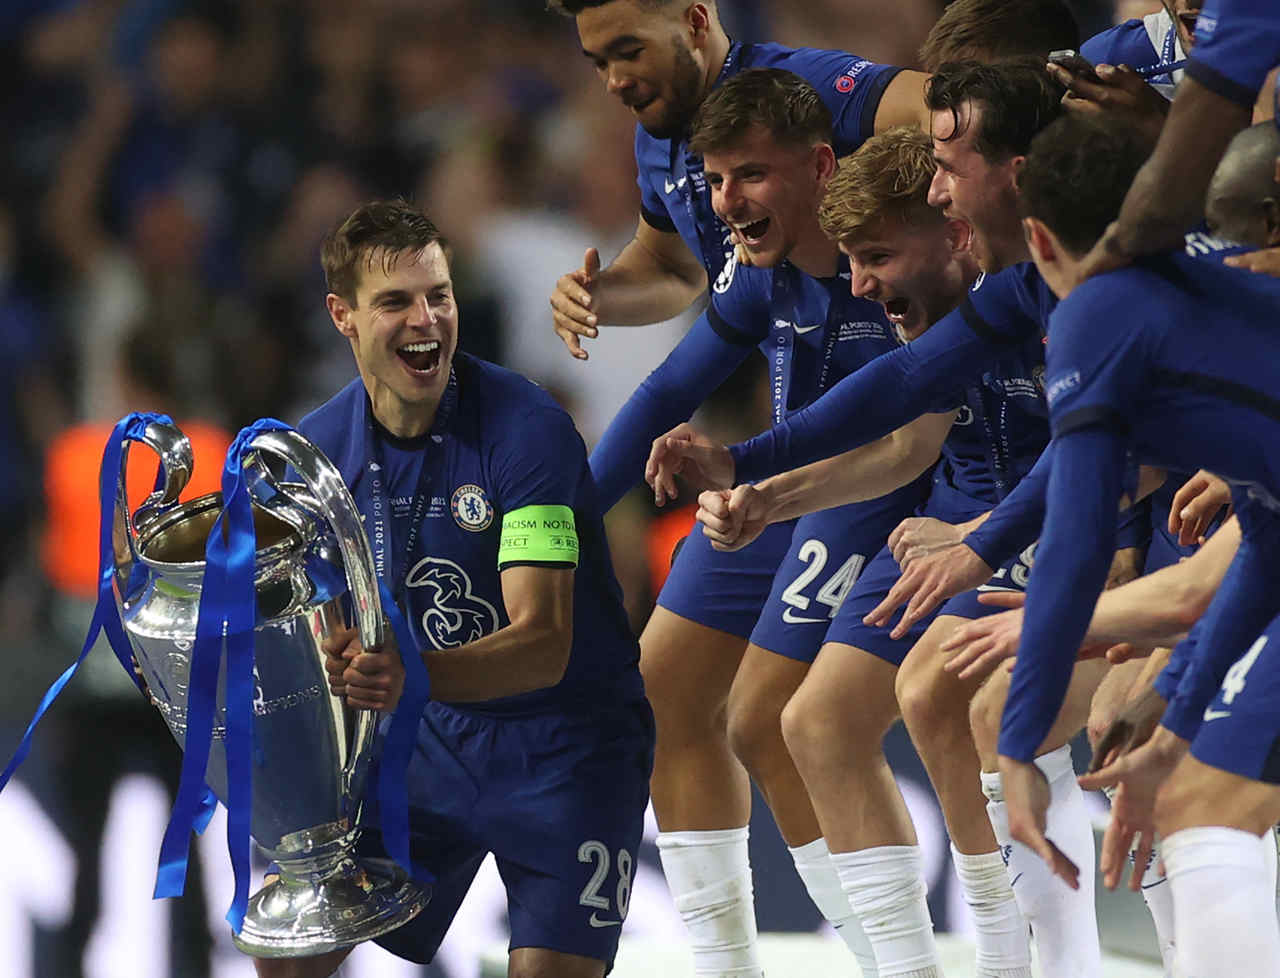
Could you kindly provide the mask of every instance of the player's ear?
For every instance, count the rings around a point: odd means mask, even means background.
[[[712,23],[712,15],[706,3],[696,2],[689,5],[685,12],[684,18],[692,34],[692,43],[695,49],[700,49],[705,45],[710,35]]]
[[[1045,224],[1037,218],[1027,217],[1022,220],[1024,235],[1033,259],[1038,263],[1053,263],[1058,256],[1056,243]]]
[[[838,166],[833,147],[827,143],[819,143],[814,148],[814,161],[816,176],[820,187],[825,187],[837,170]]]
[[[350,339],[356,337],[356,330],[351,315],[352,307],[345,299],[334,293],[329,293],[326,297],[326,306],[335,327],[342,335]]]

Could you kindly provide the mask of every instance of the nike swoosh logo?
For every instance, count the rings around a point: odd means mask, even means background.
[[[785,623],[795,624],[806,623],[827,623],[831,620],[825,617],[823,618],[814,618],[794,615],[792,608],[789,607],[783,610],[782,619]]]
[[[796,334],[804,334],[820,328],[826,324],[820,323],[812,325],[806,326],[795,325],[794,327]]]
[[[1010,882],[1011,889],[1022,877],[1023,873],[1018,873]]]
[[[621,921],[611,920],[600,920],[594,912],[589,919],[589,925],[594,928],[602,928],[621,925]]]
[[[1206,722],[1231,716],[1231,711],[1222,711],[1210,709],[1206,709],[1203,715],[1203,721]]]

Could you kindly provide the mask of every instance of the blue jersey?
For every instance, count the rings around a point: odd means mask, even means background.
[[[1186,472],[1204,467],[1243,487],[1237,500],[1246,545],[1256,524],[1276,521],[1280,506],[1280,346],[1274,327],[1280,319],[1280,281],[1192,257],[1190,247],[1085,281],[1053,313],[1047,356],[1047,389],[1054,440],[1046,519],[1036,562],[1045,572],[1032,575],[1020,648],[1000,739],[1000,753],[1027,762],[1034,756],[1058,713],[1076,654],[1107,573],[1127,452],[1143,463]],[[1220,682],[1228,664],[1244,649],[1215,632],[1198,654],[1210,659],[1176,687],[1165,722],[1175,727],[1205,705],[1203,676]],[[1267,567],[1228,588],[1233,573],[1213,603],[1237,601],[1218,618],[1239,629],[1252,624],[1251,608],[1271,609],[1274,567]],[[1251,588],[1267,592],[1260,603],[1233,598]],[[1256,549],[1242,544],[1242,552],[1257,557]],[[1276,563],[1271,551],[1258,559]]]
[[[465,710],[498,713],[527,713],[640,699],[643,694],[638,668],[638,648],[630,630],[614,575],[584,445],[567,414],[542,390],[519,375],[459,352],[431,432],[417,440],[394,440],[375,423],[362,381],[354,381],[298,425],[334,462],[364,516],[378,571],[404,613],[421,653],[460,647],[510,624],[501,592],[499,550],[505,515],[530,507],[563,507],[572,511],[579,551],[574,590],[573,650],[563,679],[552,688],[460,707]],[[565,566],[564,562],[540,555],[513,562]]]
[[[728,283],[721,277],[734,252],[728,227],[715,216],[701,158],[689,152],[686,140],[657,139],[637,125],[635,147],[643,220],[661,231],[678,232],[706,269],[715,290],[724,291]],[[874,122],[880,99],[889,82],[901,69],[870,62],[846,52],[805,48],[795,49],[775,44],[743,44],[734,42],[716,84],[750,68],[780,68],[804,77],[816,90],[832,113],[834,127],[833,142],[838,156],[852,152],[874,133]]]
[[[723,293],[713,293],[711,305],[667,358],[650,374],[615,417],[590,458],[605,508],[612,506],[641,476],[653,439],[686,420],[757,346],[763,351],[768,365],[775,422],[810,404],[837,381],[900,345],[879,304],[851,296],[847,259],[840,257],[838,273],[830,278],[812,278],[787,262],[775,268],[739,267]]]
[[[1185,71],[1188,75],[1217,94],[1246,106],[1252,106],[1268,72],[1280,62],[1280,10],[1273,0],[1204,0],[1196,25],[1196,42]]]
[[[1186,58],[1173,18],[1163,9],[1142,19],[1130,19],[1096,35],[1082,44],[1080,53],[1093,64],[1127,65],[1135,69],[1147,69],[1162,65],[1169,65]],[[1148,82],[1162,94],[1171,99],[1175,88],[1183,76],[1183,69],[1149,77]]]
[[[963,386],[981,383],[996,357],[1040,339],[1055,299],[1031,263],[1023,263],[990,275],[980,276],[960,307],[938,321],[926,334],[878,359],[835,385],[826,397],[765,432],[730,449],[735,462],[735,477],[738,482],[753,481],[847,451],[886,435],[936,407],[938,399]]]
[[[957,417],[943,445],[940,464],[936,468],[928,515],[940,516],[951,508],[970,508],[973,503],[996,506],[1032,468],[1049,440],[1047,409],[1043,396],[1044,346],[1039,337],[1033,336],[994,355],[980,381],[937,400],[934,411],[957,409]]]

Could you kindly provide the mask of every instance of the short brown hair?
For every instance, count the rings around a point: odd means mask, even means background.
[[[400,254],[408,252],[417,257],[433,244],[440,245],[447,259],[451,256],[448,242],[430,219],[404,199],[373,201],[362,205],[326,236],[321,249],[321,262],[329,292],[341,297],[354,307],[360,280],[361,267],[370,268],[379,252],[384,267],[391,268]]]
[[[828,185],[825,196],[819,207],[819,219],[823,232],[835,242],[847,240],[862,231],[873,228],[886,218],[894,218],[911,225],[943,220],[942,212],[928,204],[927,195],[936,168],[928,135],[912,127],[900,126],[868,139],[856,152],[844,158]]]
[[[934,72],[944,63],[966,61],[991,62],[1013,57],[1032,56],[1045,59],[1050,51],[1080,47],[1079,26],[1064,0],[954,0],[945,9],[930,31],[919,51],[919,60],[925,71]]]
[[[735,145],[753,124],[763,126],[776,141],[792,145],[813,145],[832,140],[832,116],[814,88],[800,76],[782,69],[754,68],[739,73],[712,91],[703,102],[693,120],[689,149],[698,155]]]
[[[990,65],[973,62],[950,63],[940,66],[925,85],[925,105],[933,112],[950,111],[956,128],[946,141],[962,137],[970,122],[962,130],[960,114],[964,102],[983,107],[973,139],[973,147],[987,162],[999,162],[1027,153],[1034,136],[1063,114],[1062,98],[1066,90],[1046,69],[1043,59],[1022,58]]]

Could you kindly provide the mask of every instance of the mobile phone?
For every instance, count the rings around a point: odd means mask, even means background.
[[[1050,52],[1048,56],[1049,63],[1057,65],[1065,69],[1075,76],[1083,78],[1088,81],[1101,82],[1092,64],[1086,59],[1073,49],[1063,49]]]

